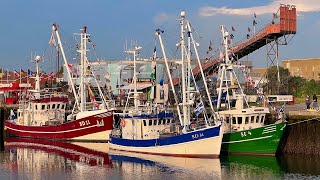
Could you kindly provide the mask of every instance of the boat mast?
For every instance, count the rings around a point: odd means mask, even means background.
[[[60,47],[64,62],[67,72],[68,78],[70,82],[72,89],[75,99],[75,101],[78,107],[79,110],[80,106],[79,108],[79,102],[77,92],[76,92],[74,84],[72,78],[70,70],[68,66],[68,65],[65,54],[61,41],[60,36],[58,30],[58,26],[55,24],[53,24],[52,28],[53,32],[54,30],[58,41],[59,47]]]
[[[186,90],[186,83],[187,81],[185,71],[186,71],[185,66],[184,51],[185,46],[184,35],[184,27],[185,13],[183,10],[180,15],[181,15],[180,23],[180,27],[181,31],[180,34],[181,58],[181,62],[182,86],[182,98],[183,116],[183,123],[184,129],[183,127],[183,132],[186,132],[189,122],[188,123],[189,118],[188,115],[190,114],[190,110],[189,105],[187,101],[187,95],[189,98],[189,92],[190,91]]]
[[[164,46],[162,40],[161,33],[162,33],[164,32],[159,29],[157,29],[155,34],[157,35],[159,39],[160,45],[162,52],[166,67],[168,78],[169,76],[169,80],[171,87],[171,88],[173,92],[174,98],[177,105],[178,106],[176,106],[179,119],[181,126],[183,123],[182,118],[180,110],[179,103],[174,86],[172,78],[169,67],[166,55],[164,48]]]
[[[84,29],[81,30],[80,37],[81,37],[80,44],[80,49],[79,51],[81,55],[80,64],[81,71],[80,80],[80,111],[82,112],[86,110],[86,76],[87,68],[86,55],[86,43],[88,38],[87,37],[87,28],[88,27],[84,26]]]
[[[40,84],[39,69],[39,63],[41,59],[41,56],[36,56],[35,60],[34,61],[36,65],[36,69],[35,84],[35,91],[36,91],[35,95],[36,99],[39,99],[40,97]]]
[[[212,113],[215,113],[212,102],[210,95],[210,94],[206,81],[203,70],[200,60],[196,45],[196,41],[195,43],[191,29],[191,25],[190,22],[187,22],[188,34],[190,36],[196,56],[198,64],[198,66],[200,69],[201,74],[204,85],[206,92],[209,102]],[[190,73],[192,73],[192,68],[191,70],[190,68]],[[191,64],[190,67],[191,68]],[[207,124],[207,121],[206,122]]]
[[[136,57],[139,53],[142,47],[138,46],[140,47],[136,47],[132,50],[125,51],[125,53],[132,54],[133,54],[133,65],[134,69],[133,76],[134,92],[134,101],[135,111],[139,110],[138,109],[138,98],[137,85],[137,81],[136,64]]]

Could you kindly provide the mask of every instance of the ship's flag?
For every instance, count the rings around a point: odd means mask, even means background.
[[[53,78],[54,77],[54,73],[52,72],[47,76],[48,80],[49,78]]]
[[[256,13],[254,13],[254,18],[257,18]]]
[[[24,72],[21,68],[20,71],[20,76],[24,76],[25,72],[25,70]]]
[[[77,75],[77,71],[73,66],[73,64],[67,64],[68,67],[73,75]]]
[[[194,112],[196,116],[197,116],[203,112],[204,110],[204,108],[203,103],[199,103],[195,109]]]
[[[58,49],[54,36],[54,32],[53,30],[49,41],[49,45],[53,46],[55,49]]]
[[[235,29],[232,25],[232,31],[235,31]]]
[[[249,26],[248,28],[248,32],[252,31],[251,30]]]
[[[14,70],[14,74],[16,78],[19,78],[20,76],[19,72],[16,70]]]
[[[33,73],[29,68],[28,70],[28,76],[32,76],[33,74]]]
[[[9,120],[15,120],[16,118],[15,114],[11,108],[10,113]]]

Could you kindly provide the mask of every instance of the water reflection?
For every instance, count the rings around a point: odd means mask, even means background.
[[[228,156],[222,156],[221,159],[222,173],[224,178],[229,179],[282,179],[283,175],[283,173],[280,166],[279,161],[276,157],[266,156],[237,156],[232,155]]]
[[[108,143],[87,143],[71,142],[73,143],[28,139],[8,139],[5,145],[5,151],[0,153],[0,179],[74,179],[78,180],[85,179],[198,179],[271,179],[320,178],[320,157],[305,156],[299,155],[288,155],[279,157],[231,156],[223,156],[219,159],[184,158],[180,157],[170,157],[140,154],[111,150],[109,151]]]
[[[129,174],[135,177],[145,177],[153,175],[147,179],[159,179],[161,174],[161,179],[221,179],[221,170],[220,159],[211,159],[193,158],[173,157],[152,155],[133,153],[118,151],[114,150],[110,150],[109,153],[113,166],[118,167],[118,169],[121,169],[121,173]]]

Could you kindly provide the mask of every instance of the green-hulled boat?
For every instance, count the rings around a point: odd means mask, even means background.
[[[271,155],[275,155],[276,152],[283,134],[284,130],[286,126],[286,122],[280,122],[282,123],[268,125],[257,128],[246,130],[233,132],[229,132],[225,133],[223,137],[221,151],[225,153],[232,154],[250,154]]]
[[[266,115],[270,113],[269,107],[251,107],[246,100],[246,95],[244,93],[237,76],[241,72],[251,83],[252,80],[246,71],[246,68],[240,64],[235,64],[237,61],[236,57],[229,57],[228,48],[228,32],[225,32],[223,26],[221,26],[225,48],[224,59],[220,62],[217,83],[217,104],[218,114],[224,121],[224,134],[221,149],[222,153],[235,154],[250,154],[271,155],[275,155],[286,126],[286,121],[284,121],[284,117],[279,115],[283,114],[283,111],[279,111],[278,121],[275,124],[265,125]],[[235,68],[239,69],[236,74],[235,72]],[[263,93],[257,92],[259,94]]]

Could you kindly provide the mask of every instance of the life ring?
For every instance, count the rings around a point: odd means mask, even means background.
[[[19,121],[18,121],[21,126],[23,123],[23,122],[22,118],[19,118]]]
[[[126,126],[126,121],[125,120],[121,120],[121,126],[124,127]]]

